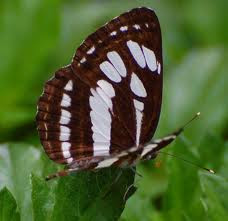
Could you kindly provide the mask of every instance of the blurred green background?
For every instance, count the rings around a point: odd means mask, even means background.
[[[228,47],[228,0],[193,0],[189,1],[179,0],[167,1],[99,0],[0,0],[0,141],[4,150],[0,154],[0,171],[6,175],[0,178],[0,188],[6,185],[11,191],[18,202],[20,198],[18,189],[22,183],[15,184],[6,178],[12,169],[14,162],[10,160],[11,155],[9,143],[20,144],[16,148],[18,153],[24,151],[25,147],[21,143],[30,148],[30,155],[34,153],[33,161],[39,162],[40,153],[44,157],[39,141],[35,126],[36,103],[42,92],[44,82],[50,78],[57,69],[70,63],[72,57],[76,49],[86,36],[114,17],[134,7],[143,6],[151,7],[155,10],[160,21],[163,39],[164,77],[164,88],[163,103],[160,121],[155,137],[163,136],[180,126],[197,112],[201,111],[201,117],[190,125],[181,137],[172,145],[164,151],[169,152],[203,166],[215,169],[217,174],[211,175],[179,160],[162,154],[154,161],[141,164],[138,169],[144,178],[135,177],[138,190],[128,201],[120,220],[124,221],[170,220],[228,220],[228,151],[227,147],[228,127],[228,101],[227,97],[228,77]],[[18,161],[23,161],[27,171],[38,171],[45,166],[38,163],[34,166],[26,165],[26,159],[17,158]],[[6,149],[10,155],[6,163],[3,158]],[[21,220],[26,220],[25,215]]]

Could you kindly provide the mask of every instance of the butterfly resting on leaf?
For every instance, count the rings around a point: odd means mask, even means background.
[[[57,176],[64,176],[82,170],[94,170],[111,166],[122,167],[128,167],[136,164],[142,160],[149,160],[155,157],[161,149],[169,144],[179,135],[183,128],[161,139],[151,141],[159,120],[162,100],[163,64],[162,59],[162,45],[160,25],[154,11],[148,8],[143,7],[134,9],[115,18],[86,38],[76,51],[71,64],[58,70],[52,79],[46,82],[43,93],[38,102],[38,109],[36,120],[41,142],[49,158],[58,163],[66,165],[66,169],[46,178],[50,179]]]

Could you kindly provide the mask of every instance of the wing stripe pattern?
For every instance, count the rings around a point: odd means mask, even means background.
[[[91,109],[90,113],[91,121],[93,126],[92,127],[93,135],[92,135],[94,143],[93,144],[93,155],[96,156],[105,156],[110,154],[111,132],[111,125],[112,121],[111,114],[113,105],[112,103],[112,99],[115,95],[115,93],[114,89],[111,84],[103,80],[98,83],[103,86],[101,87],[97,87],[96,90],[92,89],[91,88],[92,96],[90,96],[90,105]],[[100,145],[100,143],[104,143],[106,145]],[[105,118],[105,122],[103,119],[101,118]],[[105,89],[106,93],[104,91]],[[107,92],[108,96],[106,94]]]
[[[120,28],[121,33],[122,32],[126,32],[128,30],[128,26],[123,26],[121,27]]]
[[[44,92],[40,98],[38,105],[37,122],[40,138],[46,152],[50,158],[59,163],[67,163],[71,168],[80,161],[87,162],[88,166],[94,166],[94,161],[104,158],[104,162],[97,166],[101,167],[117,163],[119,159],[105,161],[106,157],[111,157],[115,152],[119,157],[123,153],[128,157],[126,151],[133,147],[137,148],[150,140],[156,128],[160,113],[162,84],[162,59],[160,27],[156,15],[152,10],[145,8],[138,8],[125,13],[109,22],[87,38],[77,50],[72,62],[70,65],[57,71],[54,78],[46,83]]]
[[[142,121],[143,115],[144,105],[143,103],[139,101],[134,99],[134,105],[136,112],[136,146],[138,147],[140,143],[140,137],[141,131]]]
[[[71,113],[68,111],[64,109],[61,109],[60,122],[60,124],[64,124],[65,125],[69,124],[71,117]]]
[[[147,97],[147,93],[145,88],[142,82],[137,75],[133,72],[131,78],[130,89],[131,87],[132,92],[136,95],[140,97]]]
[[[73,89],[73,84],[72,80],[69,80],[64,88],[64,90],[68,91],[72,91]]]
[[[73,157],[72,159],[70,149],[71,148],[71,144],[68,142],[62,142],[61,147],[62,152],[63,156],[67,161],[67,163],[71,163],[73,161]]]
[[[115,96],[115,92],[113,86],[111,84],[104,80],[99,80],[97,83],[97,84],[105,93],[107,95],[110,97],[114,97]]]
[[[100,64],[100,68],[105,75],[112,81],[117,83],[121,81],[121,78],[118,72],[117,71],[110,62],[106,61],[105,61]]]
[[[68,142],[62,142],[61,145],[61,149],[63,157],[66,161],[67,163],[71,163],[73,160],[70,150],[71,144]],[[62,141],[69,140],[71,129],[66,126],[62,126],[61,124],[60,129],[60,135],[59,140]],[[68,125],[70,122],[71,116],[70,112],[67,111],[63,109],[61,109],[61,114],[59,123],[62,124]],[[68,107],[68,109],[71,105],[71,98],[68,94],[64,93],[63,94],[62,99],[60,105],[62,107]],[[73,89],[73,84],[72,80],[69,80],[66,85],[65,84],[64,90],[68,91],[72,91]]]
[[[127,43],[127,45],[131,53],[135,60],[141,68],[145,68],[147,63],[147,65],[152,72],[154,72],[157,70],[159,71],[156,73],[160,74],[161,69],[160,64],[156,59],[155,53],[153,51],[142,45],[142,50],[138,43],[130,40]]]
[[[65,94],[63,94],[62,101],[61,102],[61,106],[64,107],[70,107],[71,105],[71,99],[69,95]]]
[[[156,57],[153,51],[144,46],[142,46],[143,51],[146,61],[147,64],[149,68],[152,72],[156,71],[157,69]]]
[[[62,142],[61,145],[61,149],[63,157],[66,161],[67,163],[71,163],[73,161],[73,157],[72,159],[70,151],[71,144],[68,142]],[[61,141],[65,141],[69,140],[70,135],[71,131],[67,126],[63,126],[61,124],[60,129],[60,133],[59,140]],[[70,122],[71,116],[70,112],[67,111],[63,109],[61,109],[61,114],[59,122],[60,124],[63,123],[66,125],[68,125]],[[71,105],[71,98],[68,94],[64,93],[63,94],[60,106],[63,107],[69,108]],[[72,91],[73,89],[73,83],[70,79],[66,84],[64,88],[64,90],[68,91]]]
[[[120,56],[116,51],[111,51],[113,52],[108,52],[107,55],[108,59],[110,60],[112,64],[116,69],[122,77],[126,77],[127,73],[127,71],[124,63]]]
[[[131,53],[135,60],[141,68],[145,68],[146,64],[144,56],[142,51],[141,48],[138,43],[131,40],[129,40],[128,42],[127,40],[127,45]]]
[[[139,146],[140,142],[140,138],[142,122],[143,117],[144,103],[139,101],[135,99],[133,100],[135,109],[136,117],[136,146]],[[140,97],[146,97],[147,95],[146,89],[145,89],[143,84],[141,80],[139,79],[135,73],[132,73],[131,79],[130,86],[131,89],[134,94]]]

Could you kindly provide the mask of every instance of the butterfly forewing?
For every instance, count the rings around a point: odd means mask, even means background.
[[[157,125],[159,119],[162,96],[162,60],[161,35],[159,23],[155,14],[152,10],[145,8],[139,8],[123,14],[109,22],[87,38],[77,50],[71,65],[56,72],[55,77],[46,83],[44,92],[39,101],[38,106],[37,121],[40,138],[45,149],[50,158],[57,162],[70,164],[75,161],[86,158],[92,159],[93,157],[108,156],[113,153],[119,153],[123,150],[143,144],[151,139]]]
[[[135,106],[142,106],[139,102],[143,103],[144,107],[142,113],[143,117],[142,121],[141,130],[142,130],[139,143],[144,143],[150,140],[157,126],[159,117],[162,98],[162,57],[161,34],[159,22],[155,14],[152,10],[145,8],[138,8],[124,14],[114,19],[87,38],[83,44],[78,48],[72,64],[74,73],[79,75],[81,79],[91,86],[96,87],[96,83],[101,79],[104,79],[112,84],[117,94],[113,99],[114,106],[121,123],[129,131],[130,135],[136,141],[137,121],[136,123],[137,115]],[[115,77],[111,70],[113,66],[119,73],[119,79]],[[131,80],[133,86],[137,87],[135,93],[131,90]],[[110,71],[105,70],[106,66]],[[85,74],[86,70],[90,74]],[[140,117],[138,113],[138,120]]]

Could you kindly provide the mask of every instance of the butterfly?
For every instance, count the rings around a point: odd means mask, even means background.
[[[161,109],[162,97],[163,68],[161,31],[158,19],[154,11],[148,8],[143,7],[133,9],[115,18],[86,38],[76,51],[71,64],[56,71],[54,77],[46,82],[43,93],[39,99],[36,120],[41,142],[48,157],[57,163],[66,165],[66,169],[49,176],[47,180],[58,176],[64,176],[79,171],[94,170],[111,166],[122,167],[128,167],[134,165],[143,160],[149,160],[156,157],[160,149],[171,143],[184,128],[178,130],[161,139],[151,140],[158,124]]]

